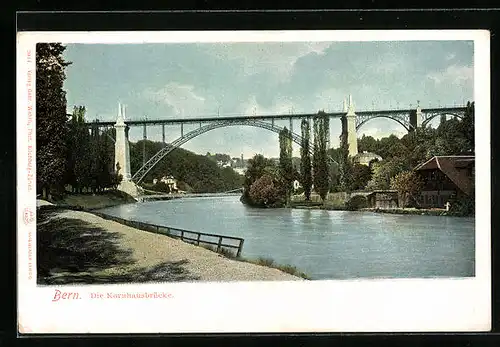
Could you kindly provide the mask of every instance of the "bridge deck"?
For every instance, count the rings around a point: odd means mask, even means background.
[[[282,120],[311,118],[318,115],[315,113],[303,113],[301,114],[287,114],[253,115],[227,116],[219,116],[199,118],[156,119],[148,120],[127,120],[126,124],[130,126],[181,124],[194,124],[219,121],[232,121],[245,119],[266,120]],[[414,109],[394,109],[390,110],[385,110],[359,111],[355,114],[359,116],[384,115],[391,115],[405,113],[409,113],[416,110]],[[450,107],[428,108],[420,110],[424,113],[441,112],[453,112],[462,111],[466,108],[462,106],[460,107]],[[86,124],[92,125],[92,124],[100,126],[114,126],[115,121],[90,121]],[[331,118],[339,118],[345,115],[345,112],[326,112],[325,114]]]

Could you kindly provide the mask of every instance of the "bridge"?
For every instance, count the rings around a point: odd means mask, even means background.
[[[120,165],[123,181],[119,188],[128,192],[135,196],[139,195],[136,185],[141,182],[150,170],[167,155],[190,140],[202,134],[215,129],[230,126],[250,126],[257,127],[273,132],[278,133],[284,128],[275,124],[276,121],[288,120],[292,141],[301,146],[302,137],[293,131],[293,120],[305,120],[310,121],[319,116],[318,113],[253,115],[217,117],[140,120],[130,120],[125,123],[125,109],[119,105],[117,122],[97,120],[86,124],[97,130],[115,129],[115,163]],[[461,118],[465,115],[466,106],[443,107],[422,109],[417,102],[416,109],[398,109],[363,111],[355,112],[352,98],[350,95],[348,100],[344,100],[344,112],[323,112],[321,116],[340,120],[341,134],[346,137],[350,156],[354,156],[358,154],[357,143],[357,132],[370,120],[378,118],[386,118],[397,122],[409,132],[415,131],[418,127],[425,126],[435,117],[446,115]],[[143,127],[143,139],[147,140],[147,126],[162,126],[162,142],[166,145],[148,160],[143,153],[143,166],[131,176],[128,134],[130,127]],[[172,142],[167,142],[165,136],[165,126],[180,125],[180,136]],[[198,128],[185,133],[183,127],[188,124],[198,124]],[[312,152],[312,145],[309,150]]]
[[[142,202],[147,201],[163,200],[167,200],[183,198],[188,198],[211,197],[215,197],[236,196],[240,196],[242,192],[242,189],[238,189],[230,192],[216,193],[174,193],[166,194],[146,195],[142,195],[137,197],[138,200]]]

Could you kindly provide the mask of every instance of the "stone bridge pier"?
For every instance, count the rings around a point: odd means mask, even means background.
[[[117,121],[114,126],[116,132],[115,149],[115,170],[118,170],[118,174],[122,174],[123,178],[118,188],[118,189],[136,198],[141,194],[141,189],[132,180],[130,162],[130,153],[128,132],[129,128],[125,123],[125,109],[123,105],[119,104]]]
[[[349,156],[353,157],[358,154],[357,134],[356,123],[356,116],[352,99],[352,95],[349,94],[348,101],[344,100],[343,105],[343,112],[346,112],[346,116],[341,118],[342,130],[340,135],[341,141],[345,138],[347,142],[348,148]]]

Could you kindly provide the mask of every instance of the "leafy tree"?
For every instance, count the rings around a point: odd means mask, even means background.
[[[320,111],[313,119],[314,135],[313,169],[313,177],[314,189],[320,196],[323,201],[325,199],[330,187],[329,176],[329,170],[327,154],[329,119],[324,112]]]
[[[70,179],[69,182],[75,190],[82,194],[83,188],[89,187],[91,180],[91,154],[90,152],[91,140],[88,127],[85,123],[85,113],[86,111],[84,106],[75,106],[73,112],[69,127],[69,137],[68,141],[69,163],[68,167]]]
[[[474,129],[475,109],[475,103],[468,102],[467,105],[463,120],[462,120],[460,125],[459,130],[462,136],[465,140],[464,152],[475,153]]]
[[[358,148],[359,152],[363,152],[364,151],[374,153],[378,153],[379,145],[378,141],[371,136],[366,136],[364,133],[362,137],[358,139]]]
[[[339,189],[346,192],[350,191],[352,186],[353,178],[352,174],[353,172],[353,167],[352,158],[349,157],[349,153],[347,139],[347,134],[345,131],[341,136],[340,146],[336,154],[338,159],[339,167]],[[342,119],[343,123],[346,123],[346,118],[345,115]],[[347,125],[342,128],[346,129]]]
[[[392,158],[392,159],[374,163],[373,166],[373,172],[371,180],[368,183],[366,187],[367,190],[382,190],[390,188],[390,179],[397,175],[399,173],[403,171],[411,169],[408,165],[407,159],[403,158]]]
[[[363,190],[366,186],[369,181],[370,181],[372,174],[370,167],[362,164],[356,163],[352,166],[352,180],[350,190]]]
[[[285,202],[283,198],[286,193],[283,188],[283,185],[270,175],[269,174],[265,174],[252,184],[249,193],[252,203],[252,204],[263,207],[270,207],[281,206]]]
[[[391,189],[397,190],[402,207],[406,207],[408,206],[417,204],[417,196],[421,191],[424,184],[421,178],[413,171],[404,171],[391,178],[391,184],[390,182]]]
[[[407,155],[407,149],[398,137],[392,134],[390,136],[380,139],[378,153],[382,158],[387,159],[394,157],[402,157]]]
[[[65,77],[65,69],[70,63],[65,61],[62,56],[65,48],[61,43],[37,43],[36,48],[36,126],[37,186],[44,198],[48,198],[48,193],[53,190],[64,191],[64,182],[67,177],[66,173],[67,147],[67,133],[66,94],[63,88]]]
[[[227,191],[242,187],[243,183],[244,177],[230,168],[220,168],[215,161],[205,155],[198,155],[181,148],[177,148],[164,157],[144,178],[143,182],[151,182],[155,178],[172,175],[178,180],[178,188],[185,191],[202,193]],[[147,140],[142,140],[135,143],[131,143],[130,147],[131,169],[134,174],[142,165],[142,149],[144,143],[147,157],[151,157],[158,151],[163,148],[162,142],[154,142]],[[180,184],[185,184],[184,189]]]
[[[248,160],[247,169],[245,175],[244,187],[249,189],[251,185],[265,173],[266,168],[271,167],[276,167],[273,161],[267,158],[260,154],[256,154],[254,157]]]
[[[292,164],[292,139],[290,131],[285,127],[279,133],[280,156],[279,160],[279,164],[281,175],[282,180],[284,185],[284,192],[285,190],[287,204],[289,204],[291,195],[293,189],[294,171]]]
[[[302,134],[301,152],[300,178],[299,180],[301,183],[304,190],[305,199],[309,202],[310,198],[312,185],[312,171],[310,152],[310,125],[308,120],[303,119],[301,123],[301,136]]]

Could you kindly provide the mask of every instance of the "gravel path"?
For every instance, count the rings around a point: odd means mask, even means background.
[[[123,273],[135,268],[152,268],[160,266],[166,262],[170,262],[182,265],[182,271],[188,274],[191,279],[202,281],[258,281],[271,280],[280,281],[303,280],[302,278],[294,276],[276,269],[226,258],[219,254],[201,247],[195,246],[167,236],[147,232],[123,225],[116,222],[104,219],[93,214],[79,211],[64,210],[56,214],[53,218],[62,218],[77,219],[89,223],[95,227],[111,232],[119,233],[118,244],[119,248],[132,250],[132,256],[135,262],[131,265],[119,268],[106,270],[107,274]],[[157,271],[156,277],[158,281],[162,280],[161,270]],[[167,272],[164,276],[168,276]]]

